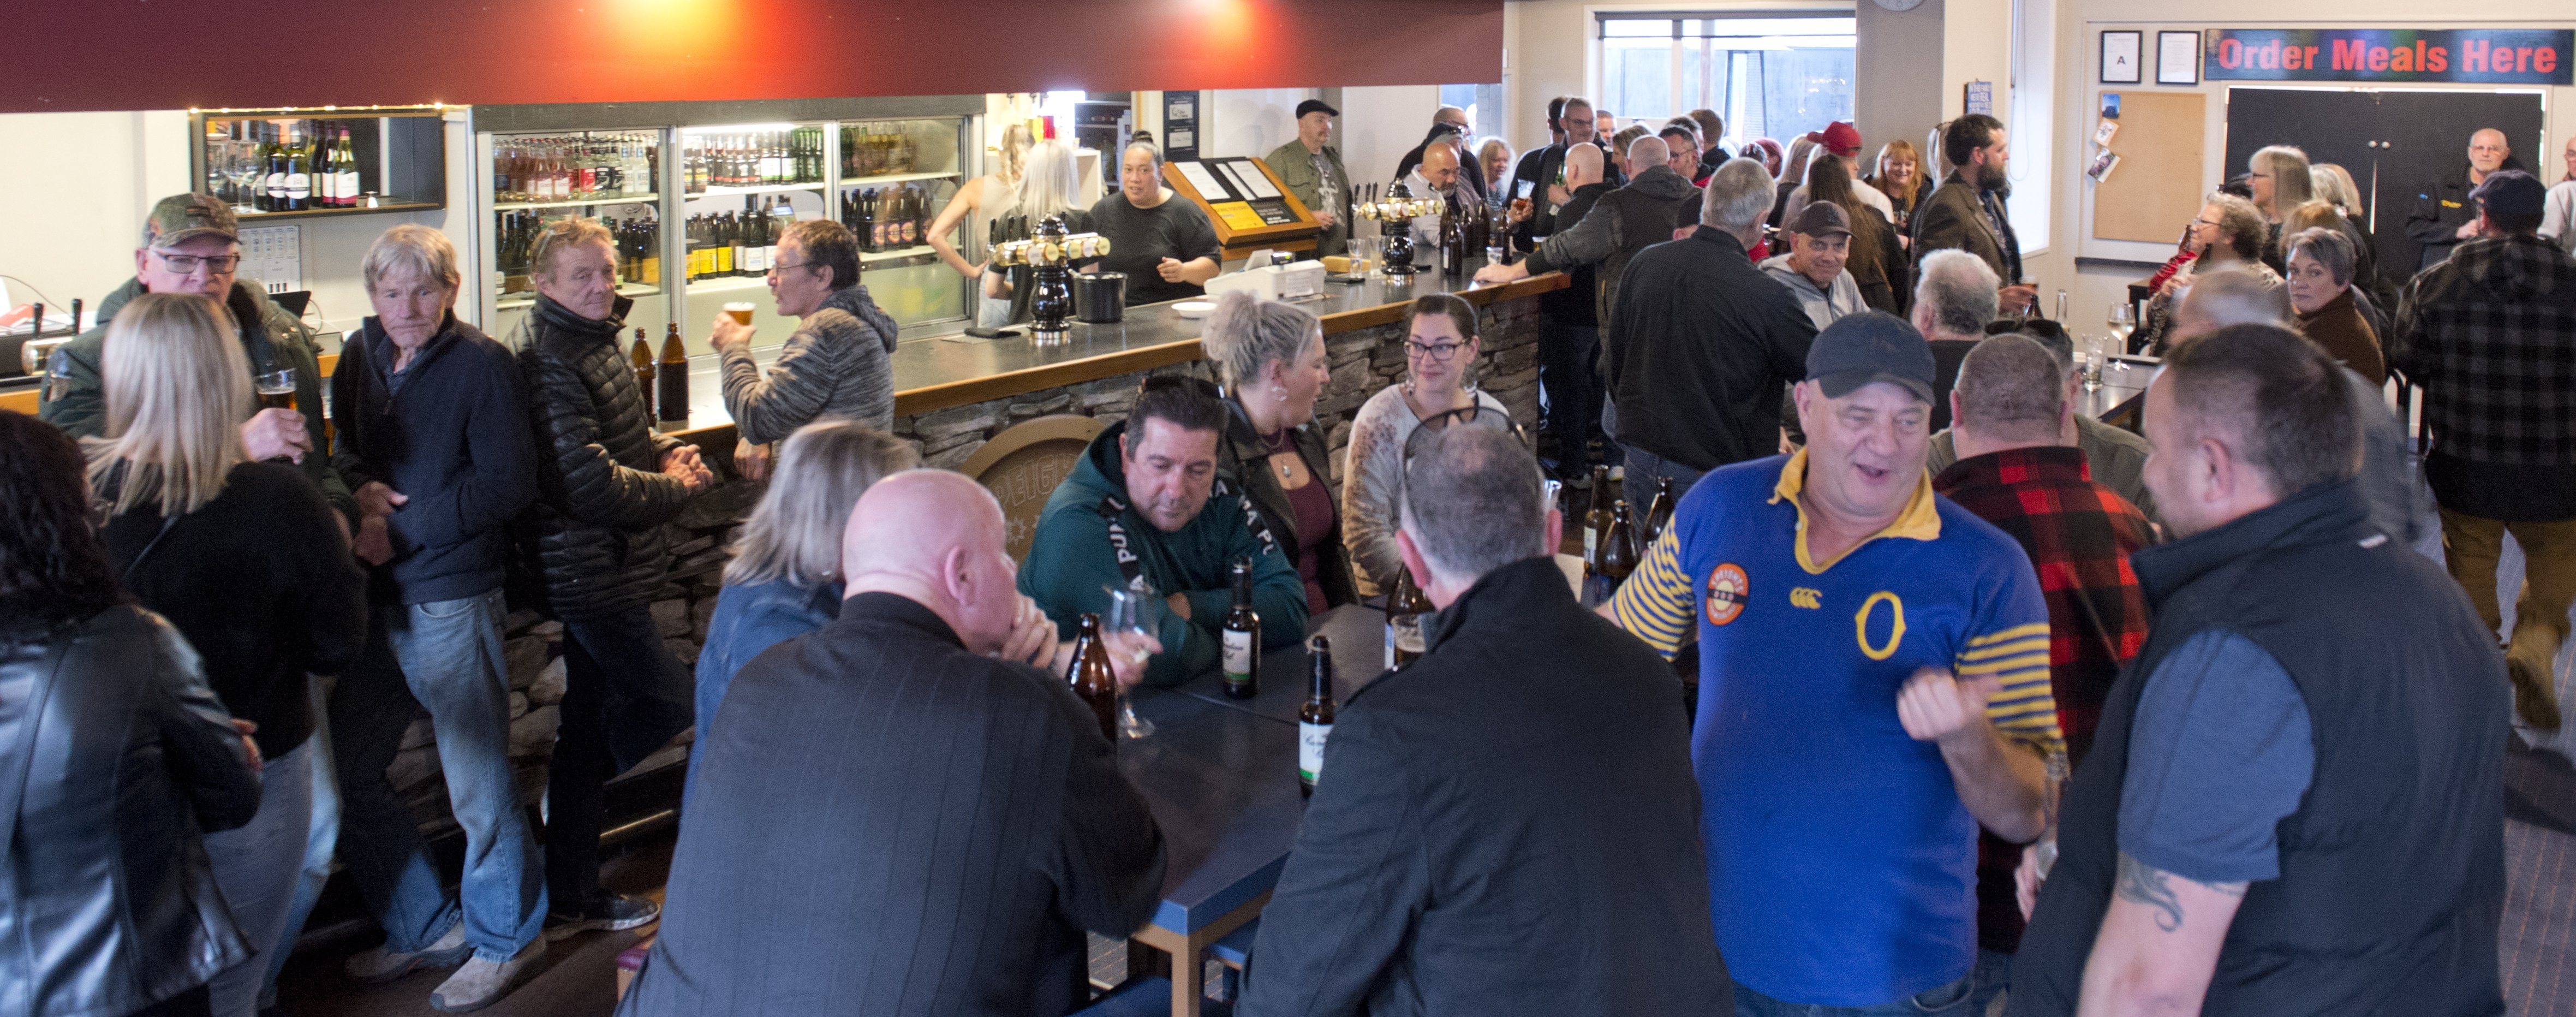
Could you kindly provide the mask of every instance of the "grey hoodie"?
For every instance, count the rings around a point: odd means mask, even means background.
[[[1840,271],[1829,289],[1818,287],[1812,280],[1789,266],[1791,255],[1783,254],[1763,260],[1759,266],[1765,274],[1782,283],[1794,295],[1819,331],[1841,317],[1868,310],[1854,278],[1848,270]]]
[[[817,310],[806,316],[764,375],[746,344],[722,351],[723,399],[743,441],[762,445],[783,440],[797,428],[825,415],[843,418],[890,430],[893,413],[893,389],[890,361],[899,330],[895,320],[871,301],[864,284],[833,291]]]

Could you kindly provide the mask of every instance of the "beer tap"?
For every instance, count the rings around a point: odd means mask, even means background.
[[[1361,204],[1355,212],[1359,217],[1379,221],[1381,235],[1385,237],[1384,272],[1389,275],[1410,275],[1417,271],[1413,263],[1414,249],[1410,226],[1412,218],[1440,214],[1442,203],[1436,198],[1413,198],[1407,184],[1399,180],[1389,188],[1383,201],[1376,196],[1376,185],[1371,184],[1371,199]]]
[[[1075,309],[1069,282],[1071,264],[1103,257],[1110,252],[1110,240],[1095,233],[1071,234],[1064,214],[1050,215],[1038,224],[1034,236],[997,245],[992,252],[992,264],[999,266],[1027,266],[1031,268],[1031,304],[1033,341],[1041,346],[1062,343],[1070,337],[1067,319]]]

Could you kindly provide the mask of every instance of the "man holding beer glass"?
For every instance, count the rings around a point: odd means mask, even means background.
[[[711,343],[722,360],[722,392],[727,411],[737,424],[740,442],[735,453],[736,470],[749,479],[766,475],[771,445],[821,416],[840,417],[890,431],[894,399],[889,359],[897,341],[898,323],[874,303],[860,279],[856,238],[838,222],[819,219],[798,221],[782,237],[767,279],[778,314],[801,319],[765,375],[750,351],[752,303],[730,303],[714,322]]]
[[[318,351],[311,328],[269,299],[258,286],[235,279],[241,260],[236,217],[225,203],[203,194],[179,194],[158,201],[146,218],[142,245],[135,250],[136,276],[99,302],[95,327],[53,352],[40,393],[40,417],[76,438],[104,436],[106,416],[100,378],[107,324],[128,301],[144,292],[197,293],[222,301],[229,310],[249,360],[263,408],[240,426],[243,442],[252,460],[288,459],[300,464],[346,522],[357,517],[355,501],[327,455],[309,454],[325,446]]]

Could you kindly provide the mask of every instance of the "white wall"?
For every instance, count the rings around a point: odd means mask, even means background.
[[[104,113],[0,114],[0,133],[20,152],[77,152],[79,160],[0,160],[0,271],[26,283],[11,282],[11,298],[24,303],[41,291],[63,306],[76,296],[94,310],[99,299],[132,277],[143,217],[155,200],[191,188],[187,113],[175,110]],[[351,331],[371,312],[357,270],[367,246],[385,229],[408,221],[447,230],[451,217],[462,228],[472,166],[461,122],[448,127],[449,210],[282,221],[300,228],[303,288],[313,291],[315,305],[306,318],[325,331]],[[474,239],[460,227],[449,235],[470,262]],[[470,277],[459,307],[477,307]],[[66,165],[79,165],[76,177],[59,172]],[[266,225],[246,216],[245,228]]]
[[[1340,147],[1355,185],[1392,182],[1394,168],[1405,153],[1421,142],[1439,105],[1438,85],[1355,87],[1343,89]]]
[[[1296,136],[1295,106],[1321,92],[1315,89],[1247,89],[1243,90],[1218,90],[1208,93],[1210,109],[1202,112],[1203,130],[1210,138],[1202,147],[1203,157],[1263,156]]]

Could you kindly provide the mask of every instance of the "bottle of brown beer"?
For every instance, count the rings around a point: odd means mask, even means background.
[[[1409,568],[1399,565],[1398,575],[1386,601],[1386,651],[1384,668],[1394,670],[1408,664],[1425,651],[1424,619],[1436,608],[1411,578]]]
[[[1587,576],[1596,570],[1600,538],[1607,531],[1612,519],[1611,508],[1615,498],[1606,466],[1595,465],[1591,471],[1591,486],[1589,507],[1582,521],[1584,540],[1584,559]]]
[[[639,384],[640,395],[647,415],[651,415],[655,391],[656,369],[653,352],[648,341],[646,330],[640,326],[635,329],[635,339],[630,351],[630,362]]]
[[[660,362],[657,376],[658,398],[658,419],[666,424],[684,424],[688,420],[690,401],[687,357],[678,322],[669,323],[660,354]]]
[[[1604,538],[1598,569],[1604,599],[1635,570],[1641,560],[1628,505],[1624,500],[1614,504],[1613,520]]]
[[[1324,752],[1334,720],[1333,669],[1329,641],[1321,635],[1309,639],[1310,666],[1310,692],[1307,701],[1299,708],[1299,775],[1301,795],[1311,796],[1322,772]]]
[[[1116,680],[1111,666],[1108,648],[1102,639],[1100,618],[1095,612],[1080,615],[1076,640],[1066,677],[1075,692],[1091,709],[1101,726],[1103,734],[1114,746],[1118,739]]]
[[[1638,544],[1640,563],[1646,550],[1650,549],[1670,525],[1674,511],[1675,501],[1671,477],[1656,477],[1657,492],[1652,500],[1640,528]]]
[[[1230,574],[1232,607],[1221,623],[1223,688],[1228,698],[1251,699],[1258,695],[1261,660],[1261,620],[1252,607],[1252,566],[1249,558],[1240,558],[1232,565]]]

